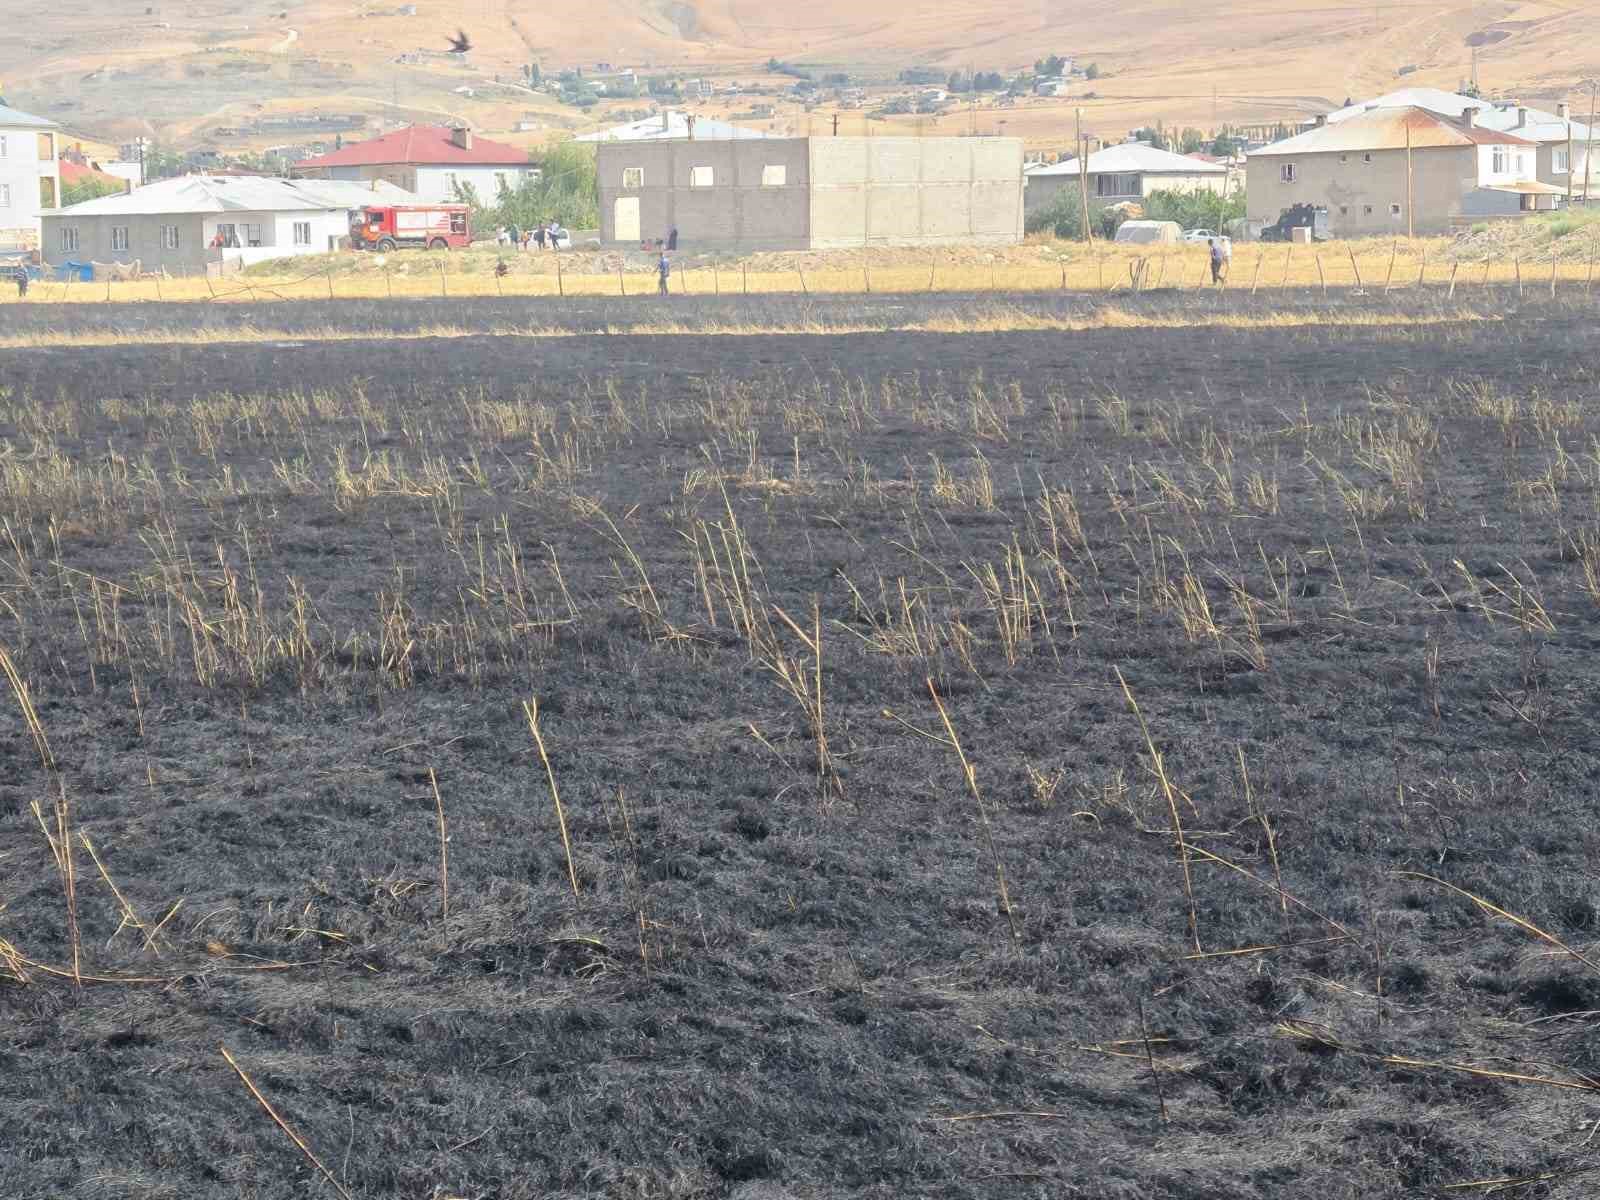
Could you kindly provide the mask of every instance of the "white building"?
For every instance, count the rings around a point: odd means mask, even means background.
[[[577,137],[578,142],[629,142],[663,140],[693,140],[716,141],[764,138],[769,134],[721,121],[665,109],[658,114],[640,121]]]
[[[359,181],[379,180],[415,194],[427,203],[449,203],[458,200],[458,187],[470,187],[482,204],[494,204],[501,188],[516,190],[526,178],[539,175],[526,150],[475,136],[468,127],[410,126],[377,138],[347,145],[328,153],[301,161],[292,168],[296,178]]]
[[[1200,192],[1204,190],[1226,195],[1237,183],[1225,166],[1159,149],[1142,142],[1128,142],[1109,146],[1089,154],[1080,176],[1080,162],[1075,158],[1051,165],[1027,169],[1026,210],[1030,215],[1051,206],[1064,187],[1077,185],[1085,177],[1090,208],[1096,210],[1128,201],[1138,202],[1156,191]]]
[[[418,198],[387,183],[267,178],[250,176],[184,176],[45,214],[43,252],[46,263],[139,261],[146,270],[163,269],[175,274],[224,271],[274,258],[328,252],[349,234],[351,214],[368,204],[419,204]]]
[[[41,215],[56,209],[59,203],[60,188],[56,123],[0,104],[0,250],[32,250],[38,248],[41,231]]]

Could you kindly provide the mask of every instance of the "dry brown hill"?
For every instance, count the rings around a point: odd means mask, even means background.
[[[1200,126],[1289,118],[1410,82],[1454,88],[1471,69],[1470,43],[1479,43],[1478,72],[1485,89],[1551,102],[1600,72],[1599,0],[1408,3],[1129,0],[1112,11],[1088,0],[891,0],[876,5],[847,0],[417,0],[414,7],[399,0],[202,0],[198,3],[118,1],[117,11],[86,19],[83,10],[0,0],[0,18],[17,34],[0,39],[0,74],[12,103],[56,116],[69,125],[112,137],[144,132],[179,140],[248,125],[265,113],[312,109],[420,118],[460,115],[491,131],[530,119],[557,130],[599,120],[492,83],[496,73],[509,80],[530,58],[548,69],[601,62],[756,79],[768,57],[889,78],[908,64],[1009,71],[1053,51],[1099,63],[1103,78],[1080,89],[1096,95],[924,122],[925,129],[1020,133],[1036,141],[1058,141],[1079,104],[1096,133],[1112,134],[1153,121]],[[445,56],[446,38],[459,27],[470,33],[476,48],[466,60]],[[803,129],[804,119],[782,113],[784,128]]]

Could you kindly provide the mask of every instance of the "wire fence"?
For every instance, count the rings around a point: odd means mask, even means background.
[[[1598,236],[1584,255],[1465,259],[1400,242],[1239,247],[1218,283],[1213,280],[1206,246],[1132,248],[1117,246],[1032,263],[945,261],[935,252],[923,263],[832,265],[822,267],[731,264],[675,265],[668,284],[671,295],[814,295],[940,293],[1129,293],[1215,289],[1253,293],[1285,289],[1388,291],[1436,288],[1449,292],[1486,285],[1513,286],[1523,293],[1592,292],[1600,249]],[[420,257],[414,264],[355,271],[325,267],[292,277],[235,276],[221,281],[200,277],[42,281],[31,285],[25,303],[150,302],[252,303],[294,301],[610,296],[641,297],[659,295],[658,277],[650,268],[599,265],[595,256],[540,271],[449,271]]]

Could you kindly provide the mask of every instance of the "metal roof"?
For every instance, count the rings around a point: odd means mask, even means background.
[[[58,128],[57,123],[46,118],[38,116],[0,104],[0,128],[13,128],[20,127],[46,129]]]
[[[1414,149],[1448,148],[1487,144],[1501,144],[1532,147],[1535,143],[1523,137],[1477,126],[1470,127],[1416,106],[1372,109],[1332,124],[1322,125],[1249,153],[1247,158],[1338,152],[1343,153],[1403,149],[1409,144]]]
[[[50,216],[151,215],[208,214],[231,212],[268,212],[348,210],[376,202],[386,204],[422,203],[416,195],[384,182],[285,179],[243,176],[186,176],[153,183],[126,193],[103,197],[64,208]]]
[[[1486,184],[1481,186],[1486,190],[1499,191],[1520,194],[1543,195],[1566,195],[1566,189],[1541,182],[1524,180],[1515,182]]]
[[[1088,174],[1125,173],[1204,175],[1209,174],[1220,175],[1227,174],[1224,166],[1155,148],[1145,143],[1133,142],[1106,147],[1089,155],[1086,164]],[[1049,166],[1040,167],[1027,172],[1028,178],[1079,175],[1079,161],[1075,158]]]
[[[668,111],[649,118],[576,138],[580,142],[687,140],[690,136],[688,113]],[[709,118],[697,118],[694,123],[693,139],[709,141],[758,139],[771,137],[768,133]]]
[[[376,138],[347,145],[329,153],[305,159],[295,164],[295,170],[364,165],[448,165],[468,166],[531,165],[528,151],[507,144],[473,136],[471,148],[463,148],[452,140],[452,127],[436,125],[414,125]]]
[[[1459,118],[1468,110],[1475,110],[1477,127],[1515,134],[1542,142],[1566,141],[1570,125],[1573,140],[1587,140],[1588,128],[1582,123],[1564,118],[1555,113],[1504,100],[1491,101],[1448,92],[1435,88],[1416,87],[1397,90],[1366,101],[1336,110],[1326,116],[1327,123],[1336,124],[1375,109],[1402,107],[1415,107],[1448,117]]]

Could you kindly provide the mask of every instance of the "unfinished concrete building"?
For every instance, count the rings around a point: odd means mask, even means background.
[[[1023,230],[1022,141],[1009,138],[804,137],[725,140],[689,139],[602,143],[597,148],[602,238],[607,243],[633,244],[663,238],[676,228],[682,249],[751,250],[825,249],[872,245],[1008,244],[1020,241]]]

